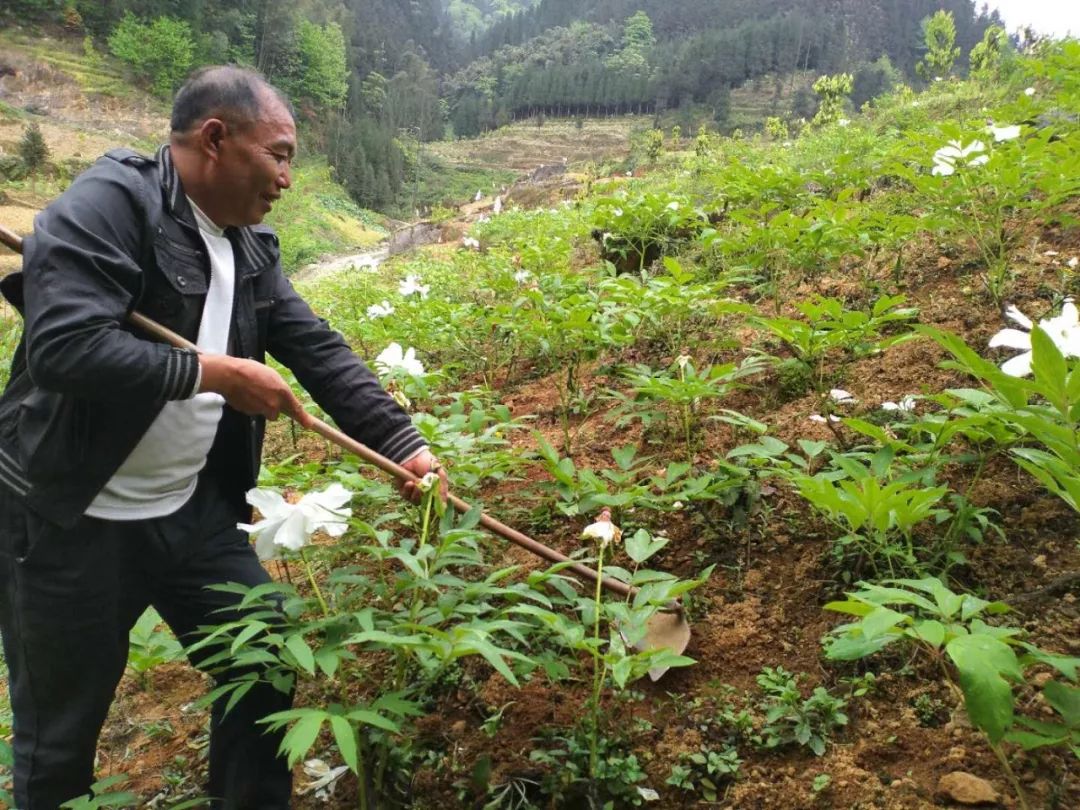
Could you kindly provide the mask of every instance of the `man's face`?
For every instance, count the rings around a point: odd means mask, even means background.
[[[294,121],[285,106],[268,92],[261,100],[259,117],[243,128],[232,127],[221,141],[215,191],[222,213],[219,225],[246,226],[260,223],[284,190],[291,186],[291,162],[296,152],[296,131]]]

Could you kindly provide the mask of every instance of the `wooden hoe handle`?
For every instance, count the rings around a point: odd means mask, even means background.
[[[504,524],[482,512],[478,523],[488,530],[530,552],[552,563],[568,563],[567,568],[578,576],[595,584],[597,580],[596,571]],[[335,444],[403,482],[417,482],[421,480],[409,471],[321,420],[313,417],[310,429]],[[195,344],[173,331],[137,312],[131,312],[127,319],[144,332],[175,347],[199,351]],[[600,584],[608,590],[625,597],[635,594],[636,588],[608,577],[603,577]],[[22,253],[22,238],[0,224],[0,242],[18,253]],[[472,509],[468,503],[450,493],[448,500],[458,512],[465,513]]]

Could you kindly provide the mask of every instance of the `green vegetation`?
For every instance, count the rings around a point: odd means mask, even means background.
[[[49,151],[41,132],[40,127],[32,121],[26,127],[18,146],[19,156],[28,172],[36,172],[44,166],[49,157]]]
[[[293,169],[291,190],[284,195],[267,218],[267,223],[274,227],[279,236],[283,266],[288,273],[327,255],[348,253],[370,247],[385,237],[385,229],[374,215],[359,208],[333,179],[330,167],[320,159],[312,157],[299,162]]]
[[[128,12],[109,36],[108,45],[113,54],[130,65],[158,96],[168,99],[190,71],[194,56],[194,44],[190,27],[186,21],[165,17],[158,17],[148,24],[141,23]]]
[[[222,664],[233,655],[268,666],[270,683],[299,687],[296,707],[264,720],[288,731],[283,751],[294,763],[317,757],[352,774],[338,783],[340,801],[363,807],[404,807],[451,799],[461,806],[682,806],[699,799],[730,807],[767,806],[797,797],[838,807],[873,806],[882,796],[915,806],[954,765],[953,750],[1022,807],[1075,805],[1079,660],[1070,646],[1071,599],[1038,594],[1078,566],[1075,526],[1080,509],[1080,321],[1076,306],[1080,123],[1064,112],[1080,108],[1080,43],[1070,40],[980,64],[979,76],[892,89],[842,121],[843,97],[855,93],[856,73],[822,83],[834,102],[812,128],[779,116],[767,136],[696,134],[693,148],[662,142],[644,177],[594,170],[568,200],[547,199],[534,210],[504,210],[470,226],[469,241],[394,258],[371,273],[340,274],[300,284],[303,293],[374,366],[451,472],[455,490],[639,591],[626,600],[574,584],[566,570],[510,555],[479,531],[477,511],[455,516],[430,491],[418,508],[403,503],[354,459],[277,432],[262,484],[311,494],[332,484],[347,488],[342,533],[282,555],[280,580],[244,594],[253,613],[216,629],[204,646]],[[314,252],[305,235],[334,228],[318,212],[348,202],[330,193],[330,168],[312,159],[275,217],[293,264]],[[633,646],[675,597],[697,629],[689,658]],[[654,666],[679,666],[671,696],[634,683]],[[367,85],[367,104],[390,105],[392,78]],[[1026,598],[1048,600],[1015,621],[1004,606]],[[249,677],[218,686],[217,695],[240,695],[253,683]],[[879,63],[866,81],[892,85],[891,63]],[[1006,301],[1017,327],[998,333]],[[912,771],[898,752],[927,754]],[[630,159],[643,165],[645,139]],[[860,776],[848,776],[857,749]]]

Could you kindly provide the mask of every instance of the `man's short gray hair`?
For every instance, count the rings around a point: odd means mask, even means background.
[[[171,129],[174,134],[185,133],[200,122],[209,118],[219,118],[240,126],[258,119],[262,95],[268,92],[278,99],[292,115],[293,109],[287,97],[255,70],[232,65],[203,67],[191,74],[175,96],[171,117]]]

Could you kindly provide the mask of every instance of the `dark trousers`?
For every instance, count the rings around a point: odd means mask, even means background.
[[[75,528],[66,531],[27,511],[0,491],[0,624],[14,718],[14,796],[18,810],[56,810],[61,803],[89,791],[98,736],[127,662],[129,631],[148,605],[153,605],[183,643],[197,639],[196,627],[234,620],[239,614],[221,610],[237,603],[238,596],[205,588],[209,584],[233,582],[254,586],[269,579],[236,521],[247,518],[225,500],[214,482],[204,479],[188,503],[172,516],[150,520],[123,522],[83,518]],[[223,717],[224,699],[212,709],[208,794],[222,810],[267,810],[290,807],[291,776],[284,759],[277,756],[280,734],[269,734],[255,721],[291,706],[291,698],[261,681]]]

